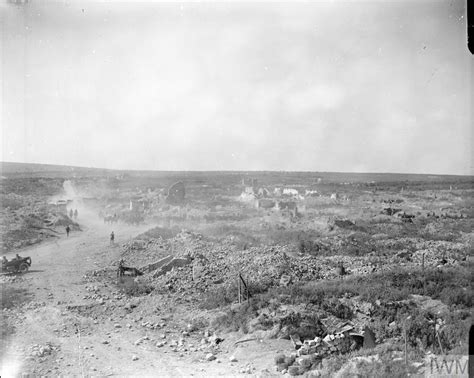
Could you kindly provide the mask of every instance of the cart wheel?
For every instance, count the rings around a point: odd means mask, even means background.
[[[24,263],[21,263],[18,269],[19,272],[21,273],[25,273],[27,272],[29,268],[28,264]]]

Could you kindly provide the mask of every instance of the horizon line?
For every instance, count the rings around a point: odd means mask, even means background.
[[[100,170],[123,172],[123,171],[140,172],[152,172],[175,173],[195,172],[196,173],[213,172],[236,173],[254,172],[255,173],[261,172],[286,173],[326,173],[349,174],[371,174],[394,175],[413,175],[436,176],[451,176],[470,177],[474,178],[474,174],[463,174],[441,173],[417,173],[395,172],[361,172],[339,171],[320,171],[298,170],[291,171],[287,170],[184,170],[138,169],[129,168],[125,169],[117,168],[112,168],[92,167],[60,164],[42,163],[21,162],[7,161],[0,161],[1,164],[8,163],[14,164],[33,165],[55,166],[57,167]],[[3,174],[3,169],[0,170]]]

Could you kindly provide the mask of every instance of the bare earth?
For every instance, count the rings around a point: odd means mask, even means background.
[[[205,351],[191,349],[184,353],[173,352],[167,344],[161,348],[156,348],[156,342],[166,335],[166,340],[180,337],[181,330],[173,325],[173,310],[167,314],[159,314],[166,320],[160,329],[148,329],[141,326],[137,312],[124,313],[116,310],[116,300],[112,301],[118,289],[107,284],[95,285],[95,292],[111,300],[100,301],[90,298],[90,285],[84,278],[86,273],[112,265],[119,257],[120,247],[110,247],[108,237],[111,227],[98,223],[85,225],[83,232],[73,233],[69,238],[63,237],[59,240],[23,250],[20,255],[31,257],[33,262],[30,272],[19,278],[18,286],[28,289],[32,294],[31,302],[21,308],[16,317],[14,338],[5,346],[6,352],[1,359],[1,376],[16,376],[27,373],[35,375],[82,375],[193,376],[240,375],[243,368],[250,368],[249,372],[270,375],[273,357],[277,351],[287,349],[289,342],[285,340],[255,340],[235,345],[231,337],[220,344],[220,353],[217,360],[205,361]],[[114,225],[117,244],[123,243],[151,226],[139,226]],[[197,331],[187,336],[185,342],[193,346],[199,346],[201,334]],[[47,344],[52,350],[38,356],[34,352]],[[91,307],[90,316],[84,316],[85,311],[77,312],[77,308],[85,310]],[[236,356],[237,362],[229,362],[230,355]],[[136,341],[143,337],[149,337],[136,345]],[[267,344],[263,349],[261,343]]]

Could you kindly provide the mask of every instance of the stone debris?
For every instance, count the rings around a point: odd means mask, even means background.
[[[346,333],[330,334],[327,335],[322,339],[318,337],[312,340],[305,340],[303,344],[297,351],[297,355],[301,356],[314,354],[320,357],[325,357],[331,354],[336,353],[346,353],[357,348],[357,343],[351,338],[347,332]]]
[[[283,274],[280,279],[280,283],[279,281],[280,286],[288,286],[291,282],[291,276],[284,274]]]
[[[244,368],[240,370],[240,373],[245,374],[252,374],[253,371],[256,370],[254,366],[253,368],[252,365],[248,364],[248,365],[244,367]]]
[[[31,356],[36,357],[43,357],[49,355],[58,350],[60,349],[52,344],[52,343],[48,342],[47,343],[43,345],[37,344],[33,344],[30,348],[31,352],[30,353]]]
[[[300,336],[297,334],[292,334],[294,335],[290,335],[290,340],[291,340],[293,345],[296,350],[297,348],[297,350],[301,348],[303,344],[301,341]]]
[[[140,345],[143,341],[148,340],[149,340],[149,337],[148,336],[144,336],[140,338],[134,342],[134,345]]]
[[[337,266],[342,266],[353,275],[363,275],[388,271],[396,264],[420,266],[423,260],[426,268],[440,265],[441,260],[447,266],[458,264],[466,255],[465,244],[404,237],[395,241],[389,238],[368,238],[366,234],[357,229],[319,238],[316,244],[323,255],[314,256],[307,253],[296,256],[292,253],[294,245],[252,246],[242,249],[236,245],[232,236],[216,241],[204,237],[198,233],[184,230],[171,238],[164,240],[160,237],[142,241],[139,249],[133,249],[134,241],[124,244],[122,257],[127,261],[141,264],[144,272],[143,282],[148,282],[169,292],[201,293],[215,288],[219,285],[233,285],[238,272],[245,272],[245,277],[258,277],[260,282],[264,282],[269,286],[285,286],[320,279],[333,279],[339,277]],[[399,245],[405,245],[404,251],[386,254],[375,260],[376,250],[390,250]],[[336,253],[348,249],[365,249],[373,252],[352,255]],[[127,303],[124,308],[131,310],[134,305]],[[350,224],[343,221],[340,225],[345,227]],[[350,226],[358,228],[351,220]]]
[[[208,361],[212,361],[216,359],[216,356],[212,353],[208,353],[205,358],[207,362]]]
[[[323,337],[316,336],[312,339],[306,339],[302,342],[298,335],[291,335],[290,338],[296,351],[287,356],[284,354],[280,354],[275,357],[276,370],[280,372],[286,372],[292,376],[301,375],[309,371],[317,368],[323,359],[336,354],[345,354],[362,347],[362,336],[354,331],[354,327],[350,322],[332,321],[326,319],[325,322],[327,330],[331,330],[335,333],[328,333]]]

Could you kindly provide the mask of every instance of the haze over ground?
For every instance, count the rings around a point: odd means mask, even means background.
[[[23,5],[3,4],[1,9],[2,111],[2,160],[123,169],[180,170],[269,170],[473,174],[471,95],[472,57],[466,47],[465,1],[402,1],[286,3],[282,4],[240,2],[203,4],[191,3],[31,2]]]

